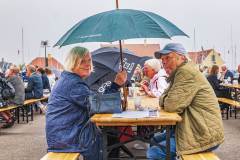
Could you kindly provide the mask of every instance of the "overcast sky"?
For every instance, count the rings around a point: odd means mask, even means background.
[[[40,46],[41,40],[48,40],[52,47],[62,35],[75,24],[82,19],[100,12],[115,9],[115,0],[27,0],[0,0],[0,57],[4,57],[4,60],[18,64],[22,62],[22,53],[18,54],[18,50],[22,51],[22,27],[24,38],[24,59],[27,64],[36,56],[44,56],[44,49]],[[182,37],[173,38],[172,42],[182,42],[188,51],[201,50],[201,46],[205,49],[213,48],[217,51],[222,53],[227,64],[232,68],[235,63],[235,58],[240,64],[240,2],[237,0],[197,0],[119,0],[119,8],[125,8],[143,10],[154,12],[162,16],[175,24],[191,37],[190,38]],[[73,45],[59,49],[50,47],[47,50],[48,53],[52,53],[54,57],[63,62],[66,54]],[[148,39],[147,43],[158,43],[162,46],[171,41],[162,39]],[[84,43],[79,45],[88,47],[91,51],[98,48],[101,43]],[[125,41],[125,43],[143,43],[143,40],[132,40],[130,41]],[[195,48],[194,45],[194,27],[195,29]],[[233,58],[236,50],[237,57]]]

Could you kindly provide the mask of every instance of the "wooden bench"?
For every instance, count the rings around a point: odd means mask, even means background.
[[[80,156],[80,153],[60,153],[51,152],[47,153],[43,158],[40,159],[43,160],[78,160]]]
[[[14,110],[16,118],[17,117],[18,118],[20,118],[16,116],[18,116],[19,109],[19,106],[15,105],[10,105],[12,106],[8,106],[6,107],[0,108],[0,112],[8,111],[13,110]]]
[[[8,106],[6,107],[0,108],[0,112],[6,111],[9,110],[15,109],[19,106]]]
[[[24,120],[25,115],[24,111],[24,107],[31,106],[30,109],[31,119],[33,122],[33,109],[31,105],[35,104],[36,103],[41,101],[45,101],[48,100],[48,96],[44,96],[44,97],[37,99],[31,99],[25,100],[23,106],[19,107],[22,109],[23,113],[23,122]],[[26,120],[28,124],[28,111],[30,111],[26,109]],[[18,124],[19,122],[19,108],[18,110],[18,114],[17,112],[18,116],[17,116],[18,118]]]
[[[220,160],[217,156],[217,155],[212,152],[205,152],[207,153],[202,153],[187,155],[182,155],[182,160]]]
[[[224,103],[230,105],[232,107],[234,107],[235,111],[235,120],[237,117],[237,113],[236,109],[240,108],[240,102],[230,99],[226,98],[218,98],[218,100],[220,103]],[[228,120],[228,116],[227,114],[227,118]]]

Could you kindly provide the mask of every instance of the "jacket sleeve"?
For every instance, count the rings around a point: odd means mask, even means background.
[[[190,105],[197,92],[199,87],[194,79],[194,75],[191,75],[187,73],[182,73],[185,71],[178,71],[180,72],[176,73],[174,82],[172,86],[169,90],[167,94],[163,97],[162,101],[164,110],[168,112],[173,112],[182,113],[184,109]]]
[[[215,87],[217,90],[221,88],[219,80],[218,81],[217,77],[214,77],[213,83]]]
[[[90,91],[87,86],[83,85],[79,84],[81,85],[73,86],[75,87],[71,89],[70,94],[70,98],[74,104],[75,103],[78,106],[82,107],[84,109],[88,109],[88,108],[90,105],[89,99],[90,93]]]
[[[33,89],[33,77],[29,77],[27,87],[25,89],[26,92],[31,92]]]
[[[157,81],[157,88],[152,88],[154,89],[150,92],[152,92],[154,96],[159,97],[164,93],[164,91],[168,86],[167,81],[166,83],[166,78],[162,76],[160,76]]]

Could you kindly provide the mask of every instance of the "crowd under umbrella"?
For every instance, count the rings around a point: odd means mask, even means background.
[[[107,86],[111,85],[111,81],[113,81],[116,74],[121,68],[120,57],[120,49],[115,47],[103,47],[92,52],[92,57],[94,68],[94,72],[86,79],[86,83],[89,85],[92,90],[102,93],[105,89]],[[145,56],[141,57],[136,55],[132,52],[126,49],[123,49],[124,59],[124,63],[123,68],[126,70],[127,74],[127,84],[130,84],[132,76],[133,76],[135,68],[136,68],[138,64],[142,66],[146,60],[150,59],[152,57]]]
[[[76,24],[69,30],[65,33],[55,45],[60,47],[68,45],[77,43],[92,42],[110,42],[119,41],[121,63],[123,67],[123,56],[121,39],[122,40],[140,38],[165,38],[170,39],[174,36],[189,36],[180,29],[175,25],[166,19],[157,14],[151,12],[138,10],[128,9],[118,9],[118,0],[117,3],[117,9],[104,12],[88,17],[80,21]],[[128,95],[124,94],[124,101],[127,105],[127,96]],[[123,109],[125,110],[127,106],[125,105]]]

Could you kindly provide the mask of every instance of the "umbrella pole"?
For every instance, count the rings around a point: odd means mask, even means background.
[[[122,45],[121,40],[119,40],[120,52],[121,68],[123,72],[124,69],[123,66],[124,65],[123,62],[123,58]]]
[[[123,111],[125,111],[126,110],[128,105],[127,101],[128,91],[127,93],[127,88],[124,83],[123,88],[123,96],[124,98],[122,106]],[[122,46],[121,40],[119,40],[120,52],[121,67],[121,68],[123,72],[124,68],[123,65],[124,65],[123,61],[123,57]]]
[[[119,5],[118,0],[116,0],[116,9],[119,9]]]

